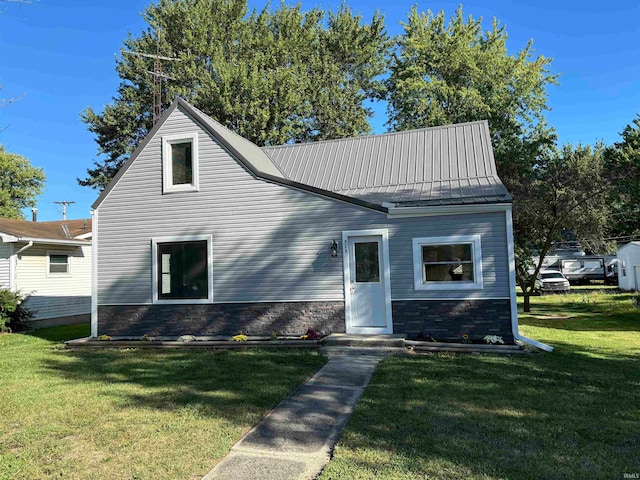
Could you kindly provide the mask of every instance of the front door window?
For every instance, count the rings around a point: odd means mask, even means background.
[[[355,279],[357,283],[380,282],[380,271],[378,247],[378,242],[360,242],[354,244],[355,250]]]

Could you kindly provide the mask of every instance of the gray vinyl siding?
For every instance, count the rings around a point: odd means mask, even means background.
[[[343,299],[343,278],[342,255],[333,259],[329,254],[331,243],[334,239],[340,243],[342,230],[389,229],[392,298],[405,299],[464,298],[504,298],[509,296],[504,219],[504,213],[410,218],[389,220],[385,214],[254,178],[181,109],[176,109],[102,202],[98,210],[98,304],[152,304],[151,239],[155,237],[206,234],[212,235],[214,302],[318,301]],[[413,283],[412,237],[473,234],[482,234],[484,288],[481,292],[414,291]],[[200,192],[162,194],[161,135],[189,133],[197,130],[199,135]]]
[[[9,288],[10,284],[10,258],[13,251],[12,244],[7,244],[0,242],[0,288]]]

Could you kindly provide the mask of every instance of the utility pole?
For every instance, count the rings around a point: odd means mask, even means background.
[[[52,203],[62,205],[62,221],[66,220],[67,206],[76,203],[75,201],[58,201]]]
[[[160,118],[162,111],[162,82],[168,79],[173,81],[173,78],[163,73],[162,68],[162,61],[177,61],[180,59],[159,55],[161,33],[161,29],[158,29],[156,48],[156,55],[132,51],[120,50],[124,53],[152,59],[154,62],[153,71],[146,71],[152,74],[153,82],[153,124],[155,125]]]

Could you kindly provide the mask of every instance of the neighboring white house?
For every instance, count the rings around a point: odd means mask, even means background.
[[[640,291],[640,242],[634,241],[618,248],[618,284],[620,289],[625,290],[633,290]]]
[[[34,327],[70,323],[76,323],[89,320],[91,292],[91,245],[92,227],[91,220],[70,220],[46,222],[33,222],[0,218],[0,287],[19,291],[25,298],[25,306],[34,313]]]

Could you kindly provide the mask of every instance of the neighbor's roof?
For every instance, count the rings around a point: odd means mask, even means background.
[[[296,181],[378,204],[389,203],[407,205],[440,205],[507,202],[512,199],[497,175],[488,125],[486,121],[475,122],[385,134],[275,147],[262,148],[287,177]]]
[[[0,233],[20,239],[33,240],[80,241],[91,242],[78,237],[80,237],[92,232],[92,223],[91,219],[67,220],[59,221],[33,222],[22,220],[0,218]]]
[[[488,125],[485,121],[393,133],[311,143],[297,144],[261,148],[229,130],[178,96],[94,203],[92,208],[97,208],[166,120],[176,108],[181,108],[223,145],[239,162],[257,178],[293,187],[387,213],[389,205],[410,206],[454,205],[511,202],[511,197],[497,176]]]

